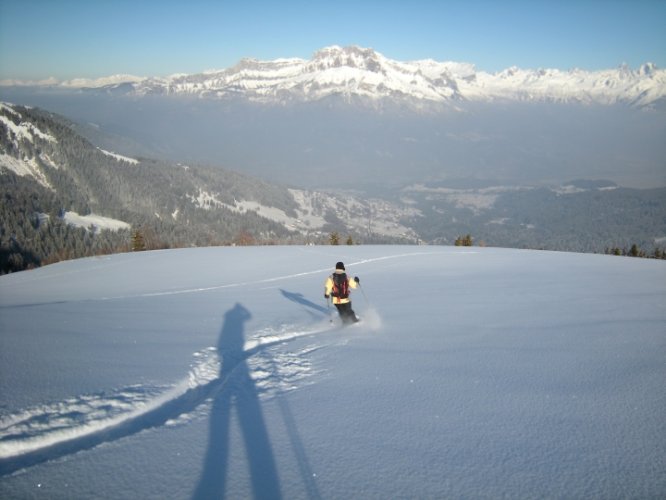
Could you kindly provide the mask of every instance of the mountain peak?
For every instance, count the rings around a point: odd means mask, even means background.
[[[648,106],[666,98],[666,70],[661,70],[651,63],[646,63],[634,72],[626,64],[616,69],[599,71],[544,69],[533,70],[514,67],[492,74],[476,70],[473,64],[456,62],[439,62],[431,59],[403,62],[390,59],[371,48],[332,45],[316,51],[309,60],[293,58],[271,60],[243,59],[232,68],[167,78],[127,78],[121,83],[116,76],[111,80],[100,79],[97,85],[86,84],[110,92],[125,92],[137,94],[187,95],[209,98],[238,98],[270,104],[275,103],[316,101],[331,96],[341,96],[345,99],[359,98],[364,102],[390,101],[399,104],[416,105],[419,109],[434,103],[453,104],[462,101],[523,101],[572,102],[587,104],[612,104],[622,102],[641,107]],[[60,85],[73,87],[78,80],[73,80]]]
[[[639,68],[639,74],[643,76],[649,76],[653,74],[658,71],[656,64],[649,62],[648,62],[644,64]]]
[[[625,66],[616,70],[590,72],[582,70],[564,71],[553,69],[532,70],[513,67],[494,74],[479,71],[470,63],[438,62],[431,59],[403,62],[390,59],[371,48],[331,45],[316,51],[309,60],[297,59],[281,59],[270,61],[244,59],[234,67],[212,75],[193,75],[169,87],[168,93],[184,94],[194,94],[206,97],[241,97],[248,100],[269,103],[316,101],[329,96],[341,96],[347,100],[353,96],[367,102],[389,101],[421,107],[432,103],[453,104],[463,100],[472,101],[517,100],[606,104],[625,102],[641,107],[666,98],[666,72],[648,62],[635,72]],[[145,86],[138,93],[167,93],[162,89]]]
[[[335,68],[346,67],[374,72],[381,72],[383,57],[372,49],[355,46],[342,47],[338,46],[330,46],[315,52],[309,66],[323,70],[331,68]]]

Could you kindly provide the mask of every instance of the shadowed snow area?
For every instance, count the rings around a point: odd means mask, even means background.
[[[654,498],[666,496],[666,264],[662,261],[596,255],[480,248],[373,246],[191,248],[187,249],[123,254],[65,262],[0,278],[0,497],[5,498],[385,498]],[[344,261],[349,276],[359,276],[361,287],[352,292],[353,308],[363,321],[343,329],[332,306],[323,298],[323,283],[338,261]]]

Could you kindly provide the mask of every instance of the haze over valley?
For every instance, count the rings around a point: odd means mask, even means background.
[[[330,47],[316,52],[310,60],[243,61],[228,70],[160,79],[123,77],[128,80],[104,85],[109,79],[96,82],[83,80],[36,87],[0,86],[1,99],[19,104],[34,105],[62,114],[90,128],[79,130],[102,147],[131,155],[147,155],[167,160],[222,166],[283,184],[312,189],[333,188],[372,190],[402,187],[414,183],[465,179],[489,181],[501,184],[557,184],[578,178],[606,179],[627,187],[666,187],[665,100],[666,72],[648,63],[635,71],[626,67],[599,72],[509,69],[494,75],[476,71],[471,63],[403,62],[391,60],[370,49]]]

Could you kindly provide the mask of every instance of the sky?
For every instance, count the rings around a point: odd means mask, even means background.
[[[265,0],[97,0],[0,0],[0,79],[38,80],[45,79],[95,78],[113,75],[160,76],[227,68],[246,57],[264,60],[294,57],[308,59],[319,49],[330,45],[371,47],[389,58],[403,61],[425,59],[472,63],[481,71],[496,72],[510,67],[600,70],[627,64],[634,69],[647,61],[666,68],[666,0],[412,0],[408,1],[386,0],[299,0],[278,2]]]

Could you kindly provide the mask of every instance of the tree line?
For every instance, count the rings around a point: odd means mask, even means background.
[[[268,206],[274,206],[295,217],[296,204],[287,189],[226,170],[180,165],[142,158],[136,164],[118,160],[105,154],[73,131],[73,125],[65,119],[42,110],[15,106],[14,113],[1,109],[2,116],[18,125],[28,123],[57,139],[50,142],[39,134],[17,135],[0,120],[0,152],[18,161],[28,161],[38,166],[45,175],[48,187],[27,176],[21,177],[9,169],[0,167],[0,273],[14,272],[66,259],[131,250],[134,246],[133,235],[142,234],[145,249],[242,244],[284,244],[304,242],[307,238],[251,211],[238,212],[232,209],[236,200],[251,199]],[[75,227],[64,222],[63,215],[70,210],[82,215],[99,214],[129,223],[133,230],[115,231]],[[204,203],[206,199],[214,198],[217,203]]]
[[[459,235],[470,233],[490,246],[593,253],[604,253],[606,249],[617,248],[629,254],[633,243],[650,255],[654,255],[653,248],[660,245],[654,239],[666,236],[666,188],[650,189],[638,189],[620,188],[604,191],[588,191],[574,194],[560,195],[547,188],[500,192],[492,204],[481,208],[462,206],[451,195],[435,193],[409,193],[422,215],[402,223],[415,229],[421,238],[427,242],[437,244],[454,244]]]
[[[666,260],[666,251],[656,246],[650,253],[644,250],[634,243],[628,248],[613,247],[605,249],[605,254],[609,255],[622,256],[645,258],[663,259]]]

